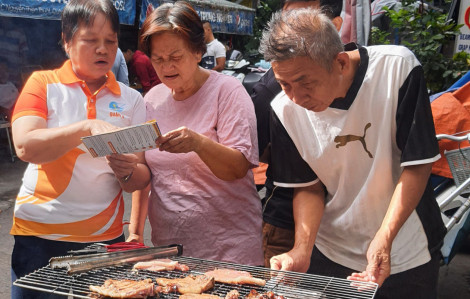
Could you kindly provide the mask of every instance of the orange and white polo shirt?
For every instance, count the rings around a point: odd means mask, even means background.
[[[55,240],[78,242],[89,242],[109,240],[122,235],[122,220],[124,209],[122,190],[111,169],[103,158],[93,158],[82,144],[53,162],[39,165],[30,163],[25,172],[22,185],[16,201],[11,235],[30,235]],[[145,105],[140,93],[116,81],[111,71],[107,74],[107,81],[101,89],[92,94],[84,82],[75,75],[70,61],[66,61],[62,67],[56,70],[35,72],[29,78],[20,95],[14,110],[12,121],[24,116],[38,116],[46,119],[48,128],[61,127],[86,119],[100,119],[120,127],[128,126],[145,122]]]

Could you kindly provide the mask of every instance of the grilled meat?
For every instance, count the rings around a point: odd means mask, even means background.
[[[253,277],[250,272],[244,271],[240,271],[236,270],[219,268],[211,271],[206,272],[205,275],[213,277],[216,282],[231,284],[247,284],[260,286],[264,286],[267,282],[265,280]]]
[[[270,291],[269,291],[265,293],[259,293],[255,290],[254,289],[250,291],[250,292],[246,297],[246,299],[285,299],[285,297],[281,295],[277,295],[274,293]]]
[[[229,292],[228,292],[225,297],[225,299],[238,299],[240,295],[238,291],[237,290],[233,290]]]
[[[216,295],[206,294],[186,294],[179,296],[179,299],[215,299],[222,299],[222,298]]]
[[[171,271],[176,269],[177,270],[184,272],[189,271],[189,267],[187,265],[181,264],[180,265],[178,261],[174,261],[169,259],[157,259],[149,261],[141,262],[136,263],[133,267],[133,270],[144,270],[156,272],[163,271]]]
[[[107,279],[102,286],[98,286],[90,285],[89,287],[90,291],[95,292],[101,295],[112,298],[145,298],[156,295],[155,289],[155,285],[151,279],[147,279],[139,281],[129,280],[119,280]]]
[[[170,279],[166,278],[157,278],[156,280],[157,284],[163,287],[163,292],[174,292],[182,294],[199,294],[210,289],[214,287],[214,278],[204,275],[199,275],[195,276],[193,275],[189,275],[183,278]]]

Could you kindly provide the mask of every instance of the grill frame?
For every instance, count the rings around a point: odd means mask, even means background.
[[[265,279],[268,283],[263,287],[248,285],[237,285],[225,284],[216,282],[214,288],[205,293],[217,295],[223,298],[230,290],[237,289],[241,296],[246,296],[253,288],[261,293],[271,291],[288,299],[301,298],[317,299],[334,298],[373,298],[377,290],[377,284],[373,283],[353,282],[367,289],[359,292],[356,287],[351,286],[352,282],[345,279],[286,271],[278,271],[265,268],[179,256],[172,256],[171,259],[187,265],[191,268],[188,272],[172,271],[153,272],[142,270],[137,272],[132,270],[133,263],[119,265],[97,269],[78,274],[68,275],[66,269],[52,269],[48,265],[14,281],[14,285],[39,291],[69,296],[73,298],[89,298],[93,294],[88,290],[89,285],[102,285],[106,279],[129,279],[138,280],[150,278],[155,282],[155,278],[161,277],[172,278],[183,278],[189,274],[196,275],[218,268],[224,268],[250,272],[255,277]],[[178,298],[180,294],[160,294],[159,298]]]

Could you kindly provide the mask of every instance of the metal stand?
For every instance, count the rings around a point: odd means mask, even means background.
[[[12,140],[10,134],[10,130],[11,126],[10,122],[9,122],[5,120],[0,120],[0,129],[5,129],[6,131],[8,142],[9,149],[11,157],[11,161],[14,162],[15,160],[15,154],[14,152]]]

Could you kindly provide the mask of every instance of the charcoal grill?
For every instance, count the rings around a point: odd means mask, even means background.
[[[248,285],[237,285],[220,283],[216,282],[214,288],[205,293],[217,295],[223,298],[231,290],[236,289],[240,294],[240,298],[244,298],[253,288],[260,293],[271,291],[288,299],[301,298],[317,299],[342,298],[373,298],[377,289],[377,284],[359,282],[353,287],[350,280],[286,271],[276,271],[265,268],[193,258],[181,256],[170,256],[171,259],[190,267],[189,272],[173,271],[152,272],[143,270],[132,271],[133,263],[104,267],[77,274],[69,275],[66,269],[56,268],[52,269],[49,265],[39,269],[15,281],[14,285],[25,288],[51,293],[64,295],[70,298],[89,298],[94,294],[89,291],[89,285],[102,285],[106,279],[123,279],[140,280],[148,278],[154,280],[159,277],[170,278],[183,278],[189,274],[200,275],[217,268],[224,268],[250,272],[255,277],[268,281],[264,287]],[[160,294],[159,298],[178,298],[179,294]],[[362,290],[358,290],[357,285],[360,285]]]

